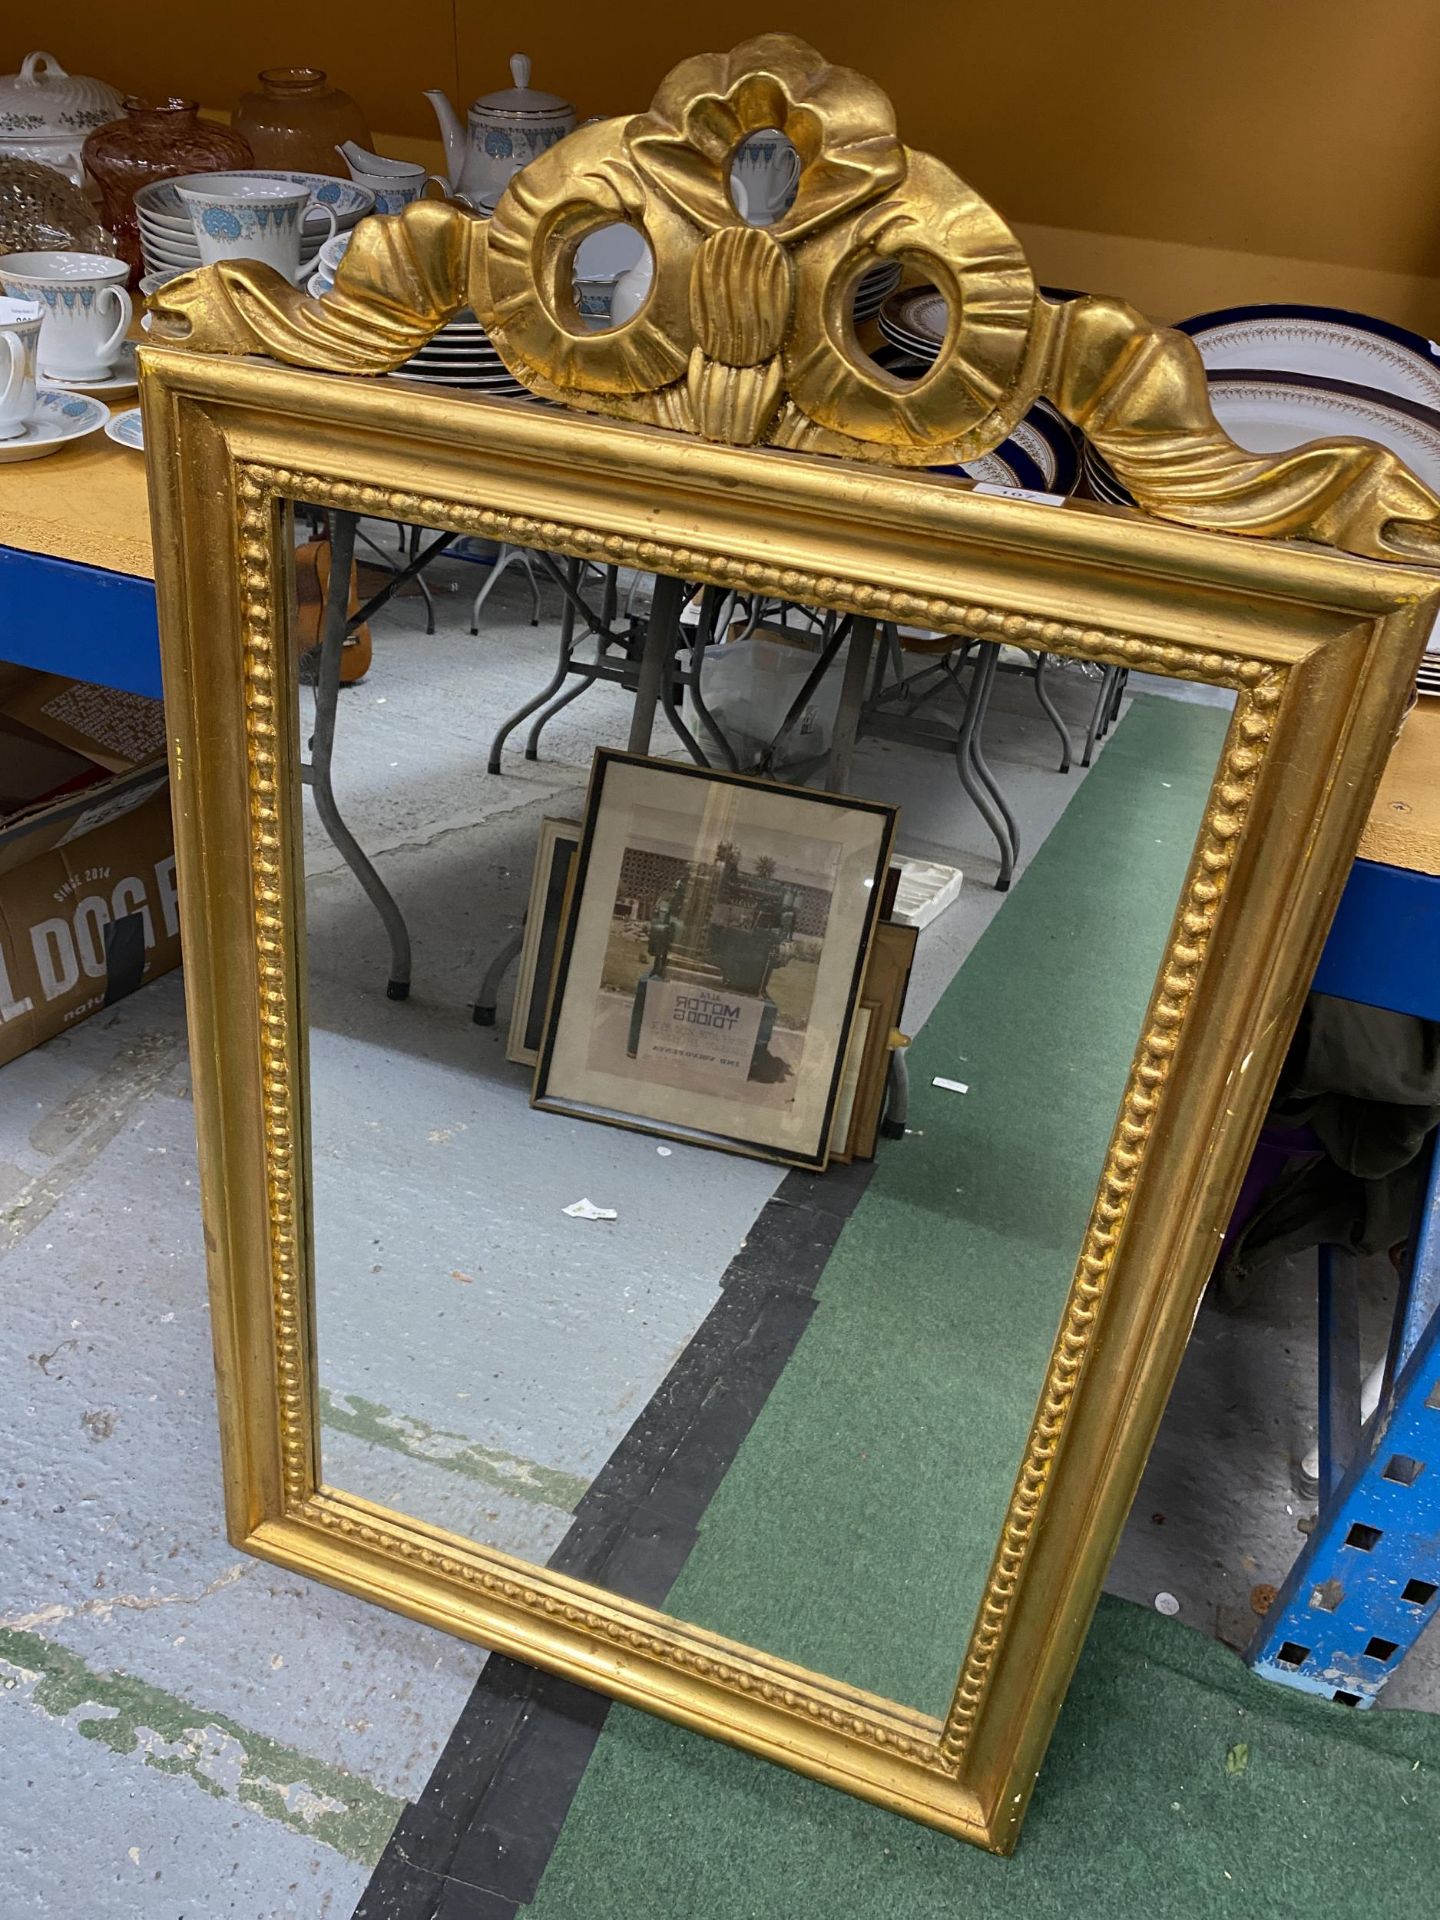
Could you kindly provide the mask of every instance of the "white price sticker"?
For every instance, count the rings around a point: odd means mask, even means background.
[[[1066,502],[1066,496],[1041,491],[1003,485],[996,483],[977,483],[974,489],[976,493],[1001,496],[1024,500],[1037,504],[1049,506],[1063,506]]]

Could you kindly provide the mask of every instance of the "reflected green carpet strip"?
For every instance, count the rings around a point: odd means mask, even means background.
[[[1223,734],[1222,712],[1141,696],[937,1007],[912,1051],[912,1138],[887,1149],[822,1278],[817,1313],[706,1514],[700,1539],[670,1598],[670,1612],[938,1714],[945,1709],[1013,1477],[1150,988]],[[742,1916],[1086,1915],[1104,1905],[1123,1915],[1373,1915],[1419,1911],[1440,1862],[1440,1723],[1423,1716],[1362,1714],[1294,1697],[1250,1679],[1232,1655],[1176,1623],[1111,1601],[1099,1613],[1014,1861],[1004,1862],[647,1716],[614,1707],[530,1912],[531,1920],[741,1920]],[[969,1083],[966,1096],[932,1088],[935,1073]]]

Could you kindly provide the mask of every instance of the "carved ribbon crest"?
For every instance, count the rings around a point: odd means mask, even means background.
[[[1190,341],[1115,300],[1042,298],[1020,244],[997,214],[944,164],[899,142],[890,103],[875,85],[785,34],[685,61],[664,80],[648,112],[586,125],[517,173],[489,220],[454,202],[416,202],[398,217],[362,222],[327,295],[310,301],[260,264],[212,266],[168,284],[151,302],[156,333],[212,352],[264,352],[294,364],[364,374],[395,369],[462,308],[473,307],[509,370],[533,392],[568,405],[744,445],[771,445],[909,467],[954,466],[995,448],[1042,394],[1096,444],[1141,506],[1164,519],[1266,537],[1305,537],[1371,557],[1440,562],[1440,501],[1389,451],[1359,440],[1328,440],[1275,456],[1252,455],[1227,438],[1209,408],[1203,364]],[[934,366],[907,383],[872,362],[854,335],[851,294],[867,269],[895,259],[944,293],[951,321]],[[643,230],[655,262],[650,298],[626,325],[593,333],[578,316],[571,287],[575,251],[589,232],[619,220]],[[729,196],[731,156],[750,133],[779,127],[797,148],[802,165],[794,205],[770,228],[746,226]]]

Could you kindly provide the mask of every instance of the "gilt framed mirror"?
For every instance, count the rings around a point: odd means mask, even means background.
[[[491,220],[441,202],[361,226],[330,295],[310,301],[260,267],[213,267],[162,290],[143,366],[195,1090],[230,1536],[253,1552],[997,1850],[1012,1846],[1435,612],[1436,502],[1386,454],[1348,442],[1267,460],[1232,446],[1210,417],[1192,348],[1111,300],[1045,301],[1003,223],[939,163],[905,149],[876,90],[782,35],[678,68],[648,114],[585,128],[514,180]],[[430,984],[403,1002],[350,968],[359,890],[306,856],[305,764],[316,724],[293,581],[297,518],[326,513],[346,568],[355,529],[419,528],[548,558],[558,581],[641,583],[621,743],[654,760],[686,758],[685,734],[651,730],[672,704],[681,600],[707,587],[850,622],[837,674],[869,679],[876,628],[932,651],[948,636],[1133,676],[1131,706],[1011,899],[932,994],[909,1133],[882,1146],[874,1177],[783,1169],[530,1105],[531,1075],[469,1022],[467,994]],[[686,1506],[684,1450],[643,1451],[661,1399],[697,1431],[735,1385],[724,1372],[726,1289],[783,1177],[783,1202],[837,1215],[830,1259],[804,1302],[797,1247],[777,1254],[764,1299],[792,1332],[703,1498]],[[997,442],[1041,391],[1106,453],[1150,515],[988,493],[950,472]],[[953,316],[934,370],[909,384],[867,356],[845,301],[877,257],[924,263]],[[495,877],[434,796],[405,834],[414,913],[439,953],[463,910],[496,946],[515,926],[485,919]],[[644,231],[656,268],[649,300],[609,334],[590,330],[567,289],[584,234],[620,217]],[[828,928],[797,937],[803,863],[764,823],[705,860],[763,889],[789,883],[770,1069],[784,1083],[787,1009]],[[468,305],[532,404],[387,375]],[[737,141],[770,125],[787,130],[802,160],[795,204],[766,230],[741,221],[723,183]],[[619,854],[592,934],[599,997],[632,991],[634,923],[657,918]],[[584,819],[584,775],[515,801],[520,895],[548,818]],[[454,736],[483,783],[484,744],[500,718],[459,691]],[[934,778],[888,794],[886,763],[863,770],[867,801],[921,821]],[[640,1198],[596,1220],[563,1204],[622,1190]],[[347,602],[332,595],[323,644],[337,659]],[[647,815],[633,870],[668,844]]]

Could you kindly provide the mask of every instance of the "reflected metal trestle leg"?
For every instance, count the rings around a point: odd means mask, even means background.
[[[337,510],[331,514],[331,567],[322,617],[320,655],[314,690],[315,714],[309,761],[301,764],[301,780],[313,792],[317,813],[329,837],[375,907],[385,928],[391,951],[387,996],[397,1001],[409,997],[412,949],[403,913],[342,817],[333,791],[332,764],[344,639],[368,620],[456,536],[444,533],[419,553],[412,542],[411,557],[371,599],[353,615],[347,613],[358,522],[357,514]]]

